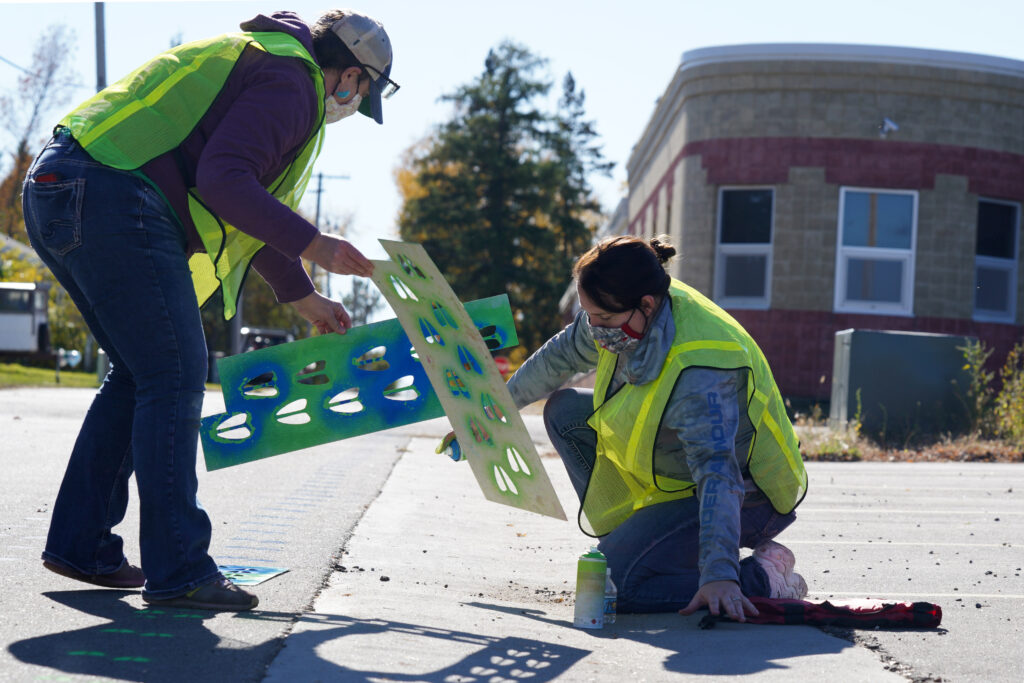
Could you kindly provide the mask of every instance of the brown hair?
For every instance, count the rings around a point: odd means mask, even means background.
[[[361,68],[361,64],[348,47],[331,29],[332,25],[345,16],[344,10],[335,9],[325,12],[310,28],[316,61],[322,69],[334,68],[340,70],[355,66]]]
[[[605,238],[581,256],[574,265],[573,274],[579,286],[596,305],[609,312],[622,312],[639,308],[642,297],[648,295],[659,297],[667,293],[671,279],[663,265],[677,253],[675,247],[668,243],[668,237],[663,235],[647,241],[635,236],[621,236]]]

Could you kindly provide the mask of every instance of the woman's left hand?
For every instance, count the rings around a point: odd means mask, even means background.
[[[290,303],[303,318],[315,325],[320,334],[325,334],[333,331],[343,335],[352,325],[351,319],[343,304],[323,296],[315,291],[305,297]]]
[[[724,580],[709,582],[701,587],[687,606],[679,611],[682,615],[690,615],[703,606],[707,606],[711,614],[717,616],[723,614],[739,622],[745,622],[746,615],[757,616],[759,611],[743,594],[737,582]]]

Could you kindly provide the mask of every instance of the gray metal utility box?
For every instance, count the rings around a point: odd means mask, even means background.
[[[830,426],[840,427],[859,417],[862,433],[895,446],[919,436],[961,432],[967,429],[966,392],[971,378],[963,368],[965,363],[962,348],[972,337],[924,333],[846,329],[836,332],[830,411]]]

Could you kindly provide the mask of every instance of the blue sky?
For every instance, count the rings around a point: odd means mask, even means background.
[[[487,2],[483,0],[378,0],[351,5],[382,20],[396,50],[392,78],[401,84],[401,91],[385,104],[383,127],[359,116],[330,127],[316,171],[351,178],[327,181],[321,209],[322,216],[352,216],[354,231],[349,237],[373,259],[385,256],[376,243],[377,237],[394,238],[399,200],[392,174],[403,152],[451,115],[450,107],[437,99],[479,75],[488,49],[509,38],[547,59],[554,103],[564,74],[570,70],[587,95],[586,109],[604,143],[605,155],[617,164],[612,179],[593,179],[605,209],[612,210],[623,192],[628,156],[687,49],[747,43],[822,42],[904,46],[977,53],[1024,60],[1024,3],[1019,0],[861,0],[855,3],[795,0],[750,1],[638,0],[611,3],[605,0],[518,0],[514,2]],[[329,5],[322,2],[109,2],[105,4],[108,82],[114,81],[166,47],[176,35],[185,42],[236,29],[240,20],[279,9],[292,9],[311,22]],[[75,28],[79,44],[75,56],[82,86],[74,96],[76,102],[87,98],[95,89],[94,3],[0,2],[0,57],[27,66],[35,44],[46,25],[63,22]],[[0,90],[13,87],[18,70],[0,61]],[[305,203],[312,214],[314,198],[310,193]],[[0,134],[0,148],[7,149],[9,140]],[[55,122],[64,112],[51,113]]]

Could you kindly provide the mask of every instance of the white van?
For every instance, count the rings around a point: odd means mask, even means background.
[[[0,282],[0,352],[48,352],[49,340],[47,304],[50,284],[45,282],[37,283],[24,283]]]

